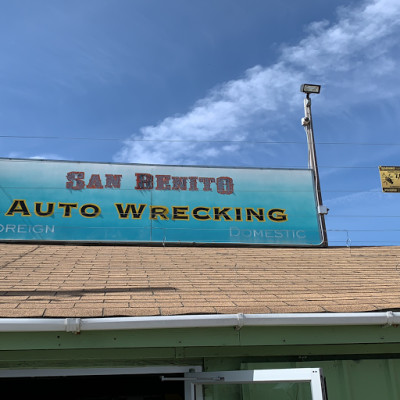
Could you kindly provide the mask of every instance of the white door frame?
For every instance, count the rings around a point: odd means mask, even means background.
[[[86,368],[60,368],[42,369],[38,368],[34,369],[0,369],[0,378],[36,377],[50,377],[73,376],[93,376],[97,375],[101,376],[108,375],[145,375],[150,374],[163,375],[192,372],[198,372],[202,371],[202,366],[177,366],[159,365],[161,366],[141,367],[130,367]]]
[[[311,387],[312,400],[326,400],[326,393],[325,382],[321,368],[295,368],[293,369],[277,369],[269,370],[265,369],[255,370],[224,371],[208,372],[193,372],[185,373],[185,400],[203,400],[202,385],[207,384],[242,384],[268,382],[306,382],[310,383]]]

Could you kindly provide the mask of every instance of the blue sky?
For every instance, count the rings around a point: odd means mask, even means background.
[[[303,117],[303,94],[298,90],[302,83],[322,84],[321,94],[312,96],[312,109],[323,200],[330,210],[326,219],[329,245],[400,245],[400,194],[382,193],[378,165],[400,165],[400,40],[400,2],[396,0],[358,0],[354,1],[288,0],[281,2],[261,0],[69,0],[17,0],[13,2],[2,0],[0,19],[0,157],[35,158],[109,162],[260,167],[307,167],[306,136],[299,120]]]

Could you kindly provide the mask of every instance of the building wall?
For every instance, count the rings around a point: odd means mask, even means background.
[[[197,365],[202,367],[204,371],[317,367],[323,368],[327,384],[329,400],[400,399],[400,332],[398,327],[362,326],[330,327],[245,327],[239,330],[230,328],[166,329],[158,330],[86,331],[80,333],[54,332],[0,332],[0,373],[12,370],[73,368],[110,368],[156,366]],[[309,394],[306,388],[298,384],[255,385],[215,385],[204,387],[206,399],[259,399],[274,395],[273,399],[309,399]]]

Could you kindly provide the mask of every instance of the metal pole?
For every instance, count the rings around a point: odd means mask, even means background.
[[[303,125],[304,125],[307,136],[308,150],[308,167],[313,170],[315,183],[318,211],[322,232],[322,236],[323,240],[322,245],[327,248],[328,244],[326,228],[324,215],[327,213],[327,209],[323,205],[318,168],[315,145],[313,129],[313,125],[311,109],[311,99],[308,92],[304,101],[304,108],[305,116]]]

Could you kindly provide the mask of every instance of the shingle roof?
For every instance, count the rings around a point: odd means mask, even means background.
[[[64,245],[8,244],[2,243],[0,249],[0,317],[90,317],[145,316],[195,314],[270,313],[329,312],[356,312],[400,309],[400,247],[316,248],[230,248]]]

